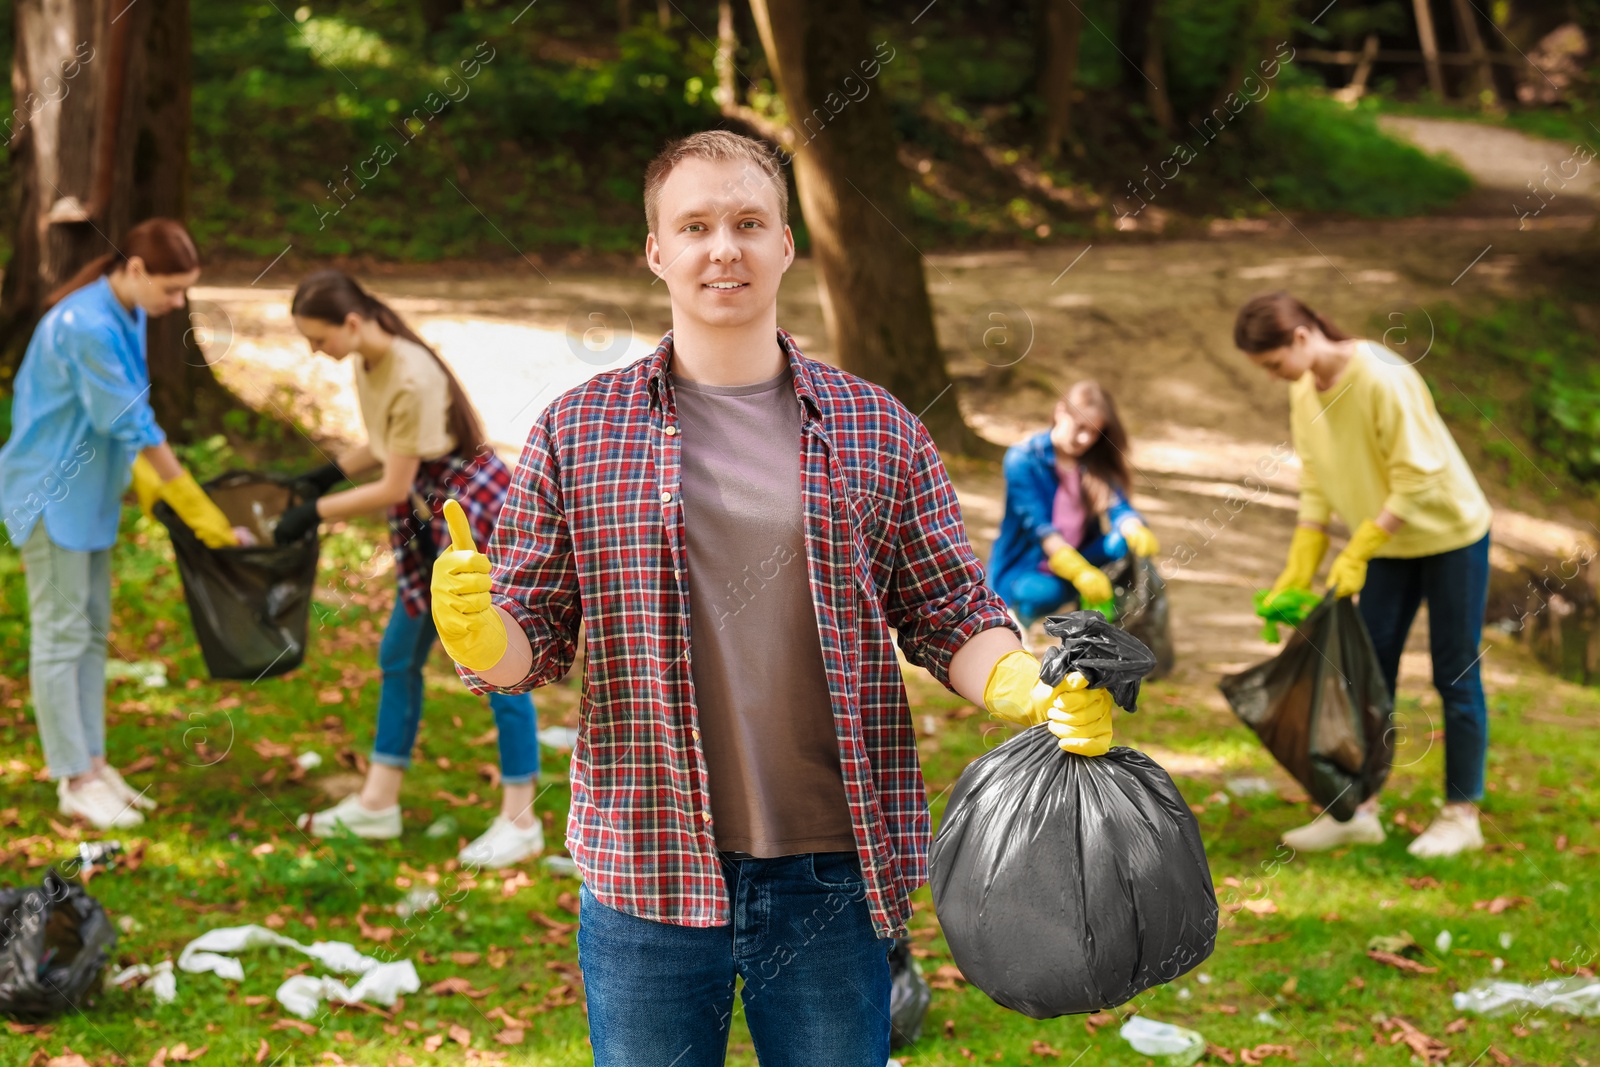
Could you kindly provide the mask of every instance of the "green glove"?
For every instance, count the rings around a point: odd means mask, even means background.
[[[1339,597],[1349,597],[1360,591],[1365,583],[1369,561],[1392,536],[1371,520],[1365,520],[1357,529],[1346,546],[1330,566],[1328,577],[1328,587]]]
[[[1113,600],[1113,591],[1110,581],[1102,571],[1092,565],[1072,546],[1064,546],[1048,558],[1048,566],[1053,573],[1071,583],[1077,589],[1082,605],[1096,605]]]
[[[1297,628],[1321,601],[1322,597],[1308,590],[1288,589],[1275,594],[1263,589],[1255,594],[1255,611],[1264,621],[1261,638],[1268,643],[1280,642],[1279,627],[1282,623]]]
[[[159,499],[166,502],[202,543],[211,548],[236,546],[238,542],[228,519],[198,484],[190,473],[185,471],[178,477],[162,484],[159,490]]]

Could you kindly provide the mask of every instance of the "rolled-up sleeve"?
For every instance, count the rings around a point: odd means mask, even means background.
[[[574,661],[581,614],[581,604],[571,536],[564,508],[548,408],[533,428],[515,472],[487,551],[491,564],[492,604],[507,611],[523,630],[533,653],[528,676],[512,686],[492,686],[458,664],[457,671],[474,693],[523,693],[565,676]]]
[[[130,451],[135,452],[163,443],[167,436],[157,423],[149,399],[150,390],[147,378],[130,372],[130,367],[138,356],[123,351],[122,343],[108,343],[105,336],[85,328],[79,328],[74,316],[64,316],[58,326],[57,349],[70,360],[76,391],[90,423],[95,431],[117,441]]]
[[[1011,625],[1003,600],[986,585],[983,569],[968,539],[955,491],[936,448],[920,422],[915,422],[914,453],[903,490],[892,579],[884,607],[886,620],[896,629],[899,644],[908,661],[923,668],[949,690],[950,659],[975,635],[986,629]]]

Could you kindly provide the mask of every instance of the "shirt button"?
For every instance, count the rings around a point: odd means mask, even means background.
[[[674,575],[675,579],[681,579],[681,570],[675,567],[674,571]]]
[[[711,815],[709,811],[703,811],[701,814],[703,821],[708,822],[711,820]]]
[[[665,432],[667,436],[675,436],[678,432],[677,427],[670,425],[666,427]]]
[[[672,498],[672,493],[663,491],[660,496],[661,503],[669,503]]]
[[[692,730],[691,732],[693,740],[698,743],[700,740],[700,732],[697,730]]]

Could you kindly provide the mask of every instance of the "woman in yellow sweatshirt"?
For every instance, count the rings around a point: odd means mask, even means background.
[[[1359,595],[1358,609],[1371,635],[1389,690],[1394,693],[1401,653],[1419,605],[1427,600],[1434,685],[1444,706],[1446,802],[1438,817],[1408,848],[1414,856],[1446,856],[1483,846],[1477,803],[1483,792],[1488,730],[1485,699],[1479,672],[1481,631],[1487,600],[1490,506],[1438,412],[1423,378],[1410,363],[1378,343],[1351,337],[1285,291],[1253,297],[1237,314],[1234,343],[1260,368],[1290,383],[1292,442],[1302,464],[1299,517],[1286,566],[1272,590],[1309,589],[1328,545],[1327,522],[1335,513],[1353,533],[1330,567],[1327,586],[1341,596]],[[1324,816],[1283,835],[1284,842],[1302,852],[1384,840],[1373,797],[1345,824]]]

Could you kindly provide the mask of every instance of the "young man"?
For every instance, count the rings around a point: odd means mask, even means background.
[[[467,530],[435,564],[433,609],[442,641],[475,691],[522,692],[558,679],[571,666],[581,616],[589,647],[566,842],[583,875],[579,941],[594,1056],[600,1067],[699,1067],[723,1063],[738,976],[749,1026],[762,1064],[884,1067],[890,1033],[888,947],[910,917],[909,895],[925,881],[930,816],[890,626],[907,658],[956,692],[1017,724],[1048,722],[1067,750],[1098,756],[1110,746],[1110,698],[1075,675],[1051,691],[973,555],[943,463],[921,423],[882,388],[805,357],[776,323],[778,285],[794,257],[784,178],[772,153],[758,142],[718,130],[671,144],[646,170],[647,260],[670,293],[674,325],[653,355],[566,392],[545,410],[531,433],[487,556],[475,552]]]

